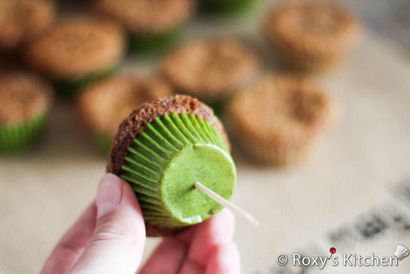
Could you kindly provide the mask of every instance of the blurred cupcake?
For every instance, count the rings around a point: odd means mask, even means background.
[[[52,100],[52,92],[49,86],[39,78],[30,74],[19,72],[0,72],[0,100],[1,104],[0,111],[0,151],[14,151],[26,148],[32,144],[39,136],[44,125],[49,112]]]
[[[197,97],[214,106],[222,103],[255,77],[258,72],[259,66],[257,56],[250,50],[242,45],[239,41],[231,40],[213,40],[209,41],[198,41],[189,43],[176,50],[165,59],[162,65],[162,73],[166,79],[172,84],[179,93],[186,93]]]
[[[268,41],[276,52],[279,58],[283,62],[289,67],[306,72],[319,72],[324,71],[336,63],[341,58],[357,36],[359,28],[359,24],[353,16],[347,11],[333,3],[321,3],[316,2],[312,3],[283,4],[271,10],[265,20],[263,28]]]
[[[278,78],[269,77],[234,98],[228,107],[227,114],[227,123],[230,127],[234,138],[236,138],[243,150],[256,161],[264,164],[276,166],[284,166],[295,162],[302,158],[307,153],[317,137],[329,122],[332,107],[331,100],[322,90],[310,83],[299,79],[286,77]]]
[[[246,13],[252,9],[255,5],[258,0],[199,0],[200,6],[201,11],[207,14],[214,15],[241,15]]]
[[[144,103],[162,97],[171,95],[171,90],[167,84],[157,79],[149,79],[129,74],[124,74],[94,84],[85,89],[79,98],[78,103],[78,108],[79,115],[96,138],[101,147],[106,151],[110,148],[112,139],[116,132],[121,121],[131,113],[130,112]]]
[[[55,9],[54,2],[49,0],[2,0],[0,3],[0,51],[10,51],[17,49],[37,36],[52,24],[55,18]]]
[[[172,44],[177,40],[178,34],[182,26],[188,19],[192,13],[193,0],[165,0],[161,1],[143,0],[96,0],[96,9],[103,14],[108,16],[116,20],[124,25],[130,34],[130,50],[133,52],[155,52]]]
[[[88,84],[97,80],[108,77],[116,70],[120,63],[124,54],[125,49],[123,33],[118,26],[105,20],[94,18],[77,17],[75,18],[67,18],[59,22],[32,44],[28,49],[26,57],[31,66],[50,78],[54,81],[58,93],[64,96],[69,97]]]

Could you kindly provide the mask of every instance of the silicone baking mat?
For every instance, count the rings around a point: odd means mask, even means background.
[[[360,267],[327,265],[323,270],[313,267],[280,267],[277,262],[278,256],[284,254],[291,259],[292,253],[329,256],[329,247],[335,247],[337,251],[333,256],[341,256],[348,252],[366,256],[373,253],[378,256],[392,256],[397,244],[410,247],[410,77],[409,60],[395,53],[390,45],[368,35],[337,70],[317,80],[335,97],[338,107],[338,123],[322,140],[311,160],[297,167],[285,170],[266,169],[251,165],[245,161],[239,161],[238,185],[234,201],[254,214],[261,222],[260,228],[256,228],[241,220],[237,220],[236,240],[242,256],[242,272],[246,274],[315,273],[410,273],[410,259],[401,260],[398,267]],[[57,103],[43,143],[27,155],[0,158],[0,273],[37,273],[56,241],[94,197],[98,180],[104,171],[105,160],[91,140],[80,128],[69,103]],[[244,36],[255,48],[268,56],[269,52],[259,34],[259,15],[247,21],[226,23],[200,21],[192,24],[186,32],[185,39],[213,36]],[[136,58],[128,62],[127,70],[148,71],[155,69],[156,60],[141,60]],[[158,240],[149,240],[146,256],[155,245]]]

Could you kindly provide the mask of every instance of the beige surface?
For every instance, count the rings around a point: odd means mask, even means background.
[[[276,265],[276,256],[318,241],[327,249],[329,245],[323,238],[328,231],[357,218],[361,213],[384,203],[391,198],[386,192],[387,188],[410,173],[410,112],[408,104],[410,100],[410,79],[409,62],[375,40],[367,38],[339,69],[323,79],[323,83],[338,100],[341,119],[339,125],[325,137],[315,157],[305,165],[285,171],[262,169],[245,164],[239,164],[238,186],[235,201],[255,214],[262,224],[257,230],[239,219],[236,237],[242,255],[243,273],[276,273],[269,270]],[[59,237],[93,198],[99,177],[103,174],[105,161],[93,144],[80,129],[69,106],[60,104],[55,108],[44,143],[28,154],[14,157],[0,158],[0,273],[37,273],[49,252]],[[353,249],[366,253],[374,251],[381,255],[391,255],[397,242],[410,246],[410,234],[391,234],[357,245]],[[329,268],[311,273],[409,273],[410,260],[402,262],[398,269]],[[218,29],[222,33],[232,29],[240,33],[236,25]],[[240,30],[251,32],[256,29],[254,25]],[[201,33],[211,32],[211,26]],[[155,241],[150,241],[148,246],[152,247]],[[402,207],[408,213],[409,208]]]

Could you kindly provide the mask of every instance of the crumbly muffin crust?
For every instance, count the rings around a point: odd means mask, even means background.
[[[192,13],[193,5],[193,1],[189,0],[165,0],[161,1],[145,0],[98,0],[96,3],[96,9],[102,13],[116,20],[121,23],[130,31],[136,33],[159,33],[170,30],[178,26],[187,20]]]
[[[209,41],[198,41],[189,43],[178,49],[166,58],[162,65],[162,74],[178,91],[187,93],[205,100],[213,100],[228,97],[234,92],[252,79],[256,75],[258,68],[258,61],[256,56],[247,48],[242,45],[239,41],[231,40],[213,40]]]
[[[47,111],[51,104],[52,98],[52,91],[48,84],[39,78],[31,74],[20,72],[0,72],[0,100],[1,104],[0,111],[0,126],[4,126],[11,125],[29,120]]]
[[[55,6],[53,1],[47,0],[2,0],[0,3],[0,49],[11,49],[19,46],[29,41],[44,31],[51,25],[55,18]]]
[[[86,88],[80,97],[78,103],[78,110],[84,122],[97,134],[105,134],[113,137],[116,133],[119,125],[134,109],[146,102],[159,98],[171,95],[171,88],[164,82],[157,79],[149,79],[130,74],[124,74],[113,78],[96,83]]]
[[[28,62],[36,69],[54,78],[59,79],[75,78],[105,70],[116,66],[123,56],[125,49],[125,44],[123,32],[119,26],[109,21],[97,18],[75,17],[71,17],[62,20],[45,33],[28,48],[27,55]]]
[[[344,9],[333,3],[307,3],[285,4],[271,10],[265,19],[263,27],[265,35],[270,43],[283,54],[288,58],[287,61],[298,64],[297,62],[305,61],[309,65],[314,62],[321,62],[325,65],[330,62],[339,57],[340,53],[355,40],[359,29],[359,25],[356,19]]]
[[[305,80],[287,77],[278,78],[268,77],[255,86],[237,96],[230,104],[227,111],[227,119],[231,130],[240,143],[242,148],[257,160],[263,163],[278,165],[283,165],[295,159],[298,155],[324,127],[328,124],[332,105],[330,97],[313,84]]]
[[[194,114],[206,120],[220,132],[228,147],[230,146],[227,136],[221,123],[210,108],[195,98],[183,95],[175,95],[175,96],[158,99],[150,103],[146,103],[129,115],[120,125],[112,146],[107,166],[107,172],[110,172],[119,175],[121,168],[124,163],[124,158],[126,157],[128,148],[149,123],[153,122],[158,117],[160,117],[166,114],[186,112],[188,114]],[[182,229],[175,229],[155,227],[146,222],[146,232],[148,236],[165,236],[174,234],[180,231]]]

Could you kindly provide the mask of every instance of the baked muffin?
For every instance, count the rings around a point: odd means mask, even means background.
[[[83,17],[70,17],[62,20],[55,25],[30,45],[27,51],[27,62],[35,69],[52,79],[56,86],[56,91],[61,95],[71,96],[86,85],[109,76],[116,70],[121,61],[125,51],[124,35],[120,27],[113,23],[103,19]]]
[[[310,72],[314,73],[324,71],[339,61],[357,37],[359,32],[359,22],[348,11],[339,6],[334,3],[326,2],[313,2],[305,3],[282,4],[274,8],[268,13],[263,26],[264,33],[269,43],[277,54],[280,60],[289,67],[304,72]]]
[[[55,18],[55,6],[53,1],[47,0],[0,0],[0,51],[10,51],[19,48],[46,30],[53,22]]]
[[[167,57],[163,62],[161,68],[161,72],[165,79],[171,83],[179,93],[184,93],[189,94],[207,102],[214,106],[219,104],[225,101],[246,84],[248,84],[257,75],[259,66],[257,56],[250,50],[244,46],[239,41],[233,40],[210,40],[191,42],[181,47]]]
[[[164,236],[172,234],[190,226],[200,223],[223,208],[194,187],[195,183],[200,182],[226,199],[231,199],[236,183],[236,170],[235,165],[229,153],[229,143],[221,123],[214,115],[211,109],[196,99],[186,96],[178,95],[159,99],[143,105],[122,122],[119,128],[112,147],[106,171],[116,174],[128,182],[134,189],[142,210],[146,224],[148,236]]]
[[[200,10],[204,13],[210,15],[225,16],[230,15],[228,16],[236,15],[234,16],[247,14],[256,4],[259,0],[199,0],[200,6]]]
[[[188,20],[192,13],[193,7],[193,0],[165,0],[161,1],[143,0],[96,0],[96,9],[101,13],[110,17],[123,24],[129,33],[130,48],[131,52],[148,52],[153,53],[173,44],[177,40],[179,32],[183,24]]]
[[[0,74],[0,100],[1,104],[0,111],[0,152],[7,152],[19,150],[26,148],[33,144],[39,137],[42,129],[44,125],[50,109],[52,101],[52,92],[50,87],[44,81],[33,75],[28,73],[11,71],[7,72],[2,71]]]
[[[171,95],[170,87],[162,81],[155,79],[150,79],[130,74],[126,74],[116,76],[112,78],[95,83],[86,88],[79,98],[77,108],[80,116],[90,130],[95,136],[102,148],[107,151],[111,145],[112,139],[116,134],[119,124],[136,108],[146,102],[162,97]]]
[[[257,162],[274,166],[285,166],[293,163],[304,157],[318,136],[329,123],[332,116],[332,102],[329,96],[313,84],[304,80],[288,77],[277,78],[273,77],[267,77],[257,84],[241,93],[232,100],[227,109],[226,118],[232,134],[242,149]]]

